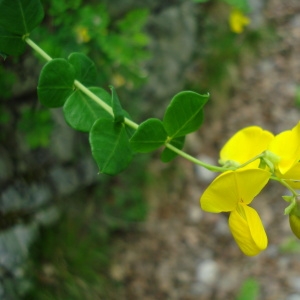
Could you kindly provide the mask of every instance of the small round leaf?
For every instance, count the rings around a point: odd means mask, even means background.
[[[73,66],[75,70],[75,78],[83,84],[83,85],[88,86],[93,86],[96,84],[97,74],[96,68],[94,63],[90,58],[85,55],[81,53],[78,53],[74,52],[76,53],[71,53],[68,58],[68,60]]]
[[[157,149],[163,145],[167,139],[167,134],[162,123],[159,119],[151,118],[140,124],[138,128],[130,140],[130,144],[133,150],[134,151],[143,153],[150,152]]]
[[[85,94],[79,90],[77,90],[69,97],[64,105],[63,109],[65,118],[67,123],[73,128],[77,130],[85,132],[89,132],[94,122],[100,118],[109,118],[113,119],[111,115],[98,104]],[[109,93],[103,89],[98,87],[88,88],[92,92],[107,104],[111,106],[111,97]]]
[[[89,138],[93,156],[99,168],[100,172],[106,174],[111,175],[115,175],[126,169],[131,161],[133,156],[124,124],[114,122],[113,119],[107,119],[103,118],[96,121],[91,129]]]
[[[163,119],[163,123],[169,137],[174,138],[186,135],[197,130],[201,125],[203,121],[203,112],[202,108],[208,99],[208,95],[201,95],[197,93],[190,91],[183,91],[174,96],[166,111]]]
[[[66,100],[72,93],[74,89],[75,71],[72,65],[65,59],[58,58],[50,61],[44,66],[40,74],[37,91],[40,102],[44,105],[48,107],[53,108],[63,106]]]

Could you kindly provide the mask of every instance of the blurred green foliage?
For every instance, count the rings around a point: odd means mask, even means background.
[[[271,26],[267,24],[259,28],[247,26],[242,34],[237,34],[231,31],[229,24],[229,18],[232,7],[236,7],[238,1],[227,1],[212,1],[207,4],[201,6],[201,10],[198,18],[202,20],[198,24],[200,34],[198,43],[202,45],[196,50],[196,57],[198,57],[197,66],[199,70],[195,77],[198,80],[192,79],[188,84],[189,89],[202,93],[210,91],[213,98],[215,92],[219,98],[228,99],[228,94],[232,88],[239,85],[239,81],[238,70],[242,69],[246,64],[250,64],[262,51],[266,51],[266,44],[270,48],[277,38],[275,33]],[[247,2],[241,1],[239,5],[246,4]]]
[[[30,107],[24,107],[21,111],[20,118],[18,119],[17,126],[18,131],[23,135],[25,139],[27,144],[31,149],[35,149],[39,147],[47,147],[50,142],[51,133],[53,128],[53,125],[50,112],[48,109],[42,108],[38,110],[34,110]]]
[[[249,0],[220,0],[218,1],[222,1],[235,8],[239,9],[244,12],[249,12],[250,8],[248,1]],[[211,1],[212,0],[192,0],[195,2],[199,3],[203,3]]]
[[[6,70],[0,64],[0,79],[1,77],[0,84],[0,92],[1,90],[0,99],[0,105],[2,104],[1,102],[6,99],[8,99],[11,95],[11,88],[16,79],[16,74],[15,76],[14,72]],[[0,59],[1,61],[1,57]]]
[[[140,155],[137,164],[141,167],[137,170],[131,167],[125,173],[114,177],[100,175],[100,179],[98,184],[81,192],[59,201],[58,205],[63,212],[59,222],[54,226],[42,229],[40,233],[41,237],[32,248],[31,255],[32,263],[31,272],[34,285],[25,300],[37,299],[42,300],[71,300],[122,299],[118,296],[122,291],[122,283],[114,281],[110,275],[110,266],[114,249],[113,239],[117,236],[123,234],[129,230],[135,230],[140,222],[144,220],[147,214],[148,207],[143,194],[144,187],[147,182],[147,175],[145,171],[149,159]]]
[[[286,238],[280,245],[280,252],[283,253],[291,253],[298,254],[300,253],[300,249],[299,240],[294,236],[293,236]]]
[[[32,35],[33,40],[37,40],[42,48],[53,57],[67,57],[69,53],[78,51],[83,53],[90,57],[95,63],[100,72],[99,85],[102,86],[111,83],[116,87],[124,86],[128,89],[132,89],[144,82],[144,74],[142,66],[143,62],[149,57],[149,53],[146,48],[149,42],[148,36],[143,30],[146,23],[149,12],[147,9],[138,9],[130,11],[126,14],[118,19],[112,20],[106,6],[100,3],[90,2],[83,2],[80,0],[44,0],[44,7],[47,14],[42,26],[36,29]]]
[[[243,283],[240,289],[237,297],[236,300],[254,300],[258,299],[259,295],[260,288],[259,283],[256,279],[252,278],[247,278]]]

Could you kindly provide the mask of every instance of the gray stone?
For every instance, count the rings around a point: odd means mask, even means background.
[[[147,63],[146,69],[149,74],[147,78],[147,83],[144,89],[144,94],[143,98],[151,100],[151,107],[155,101],[162,101],[169,102],[173,96],[183,88],[184,69],[189,63],[191,56],[194,52],[195,46],[197,27],[196,19],[194,16],[194,3],[191,1],[182,1],[181,3],[173,6],[171,5],[167,7],[159,13],[151,16],[148,23],[149,33],[151,41],[149,47],[153,59]]]
[[[60,215],[60,210],[59,212],[58,208],[53,205],[40,211],[36,213],[35,217],[35,221],[44,226],[48,226],[53,224],[58,220]]]
[[[52,195],[50,190],[48,186],[43,183],[39,184],[40,183],[27,184],[24,180],[19,180],[15,182],[15,183],[4,190],[0,197],[0,207],[2,212],[5,213],[14,211],[19,210],[32,210],[44,205],[50,201]]]
[[[89,185],[97,181],[100,177],[96,175],[100,172],[99,171],[96,163],[94,160],[91,155],[88,156],[81,159],[80,159],[76,167],[78,175],[80,182],[81,185]]]
[[[300,276],[293,276],[289,281],[289,283],[290,287],[296,291],[296,292],[300,293]]]
[[[196,280],[201,283],[208,285],[210,285],[214,284],[217,279],[218,272],[219,270],[217,262],[211,259],[207,259],[203,261],[197,266],[196,275]]]
[[[52,117],[55,123],[54,129],[52,134],[49,149],[56,159],[62,162],[66,162],[71,161],[74,157],[74,153],[76,149],[75,137],[78,133],[67,125],[61,110],[57,109],[58,110],[51,110]]]
[[[53,186],[56,192],[59,196],[65,196],[70,194],[76,190],[78,188],[79,184],[79,180],[76,172],[73,168],[69,167],[64,168],[59,166],[53,168],[50,172],[50,178],[53,184]]]
[[[287,299],[288,300],[300,300],[300,294],[292,294],[288,296]]]
[[[5,269],[13,273],[19,268],[27,257],[29,252],[29,247],[36,237],[37,235],[37,224],[31,224],[27,226],[21,224],[11,228],[0,234],[0,266]]]

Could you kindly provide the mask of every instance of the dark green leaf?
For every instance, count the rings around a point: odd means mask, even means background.
[[[166,147],[163,151],[161,155],[161,160],[166,163],[169,162],[175,158],[178,154],[170,149]],[[185,136],[183,136],[174,139],[170,141],[170,144],[174,146],[180,150],[183,148],[185,140]]]
[[[44,66],[40,74],[37,91],[40,102],[44,105],[51,108],[63,106],[67,98],[70,96],[74,89],[75,71],[72,65],[65,59],[58,58],[50,61]]]
[[[0,52],[0,56],[4,59],[2,60],[6,60],[7,56],[8,55],[2,52]]]
[[[71,53],[68,58],[68,60],[73,66],[75,70],[75,78],[79,81],[86,86],[93,86],[96,84],[97,74],[96,68],[94,62],[89,58],[85,55],[81,53]]]
[[[167,132],[169,137],[173,139],[177,137],[183,136],[197,130],[201,125],[203,121],[203,112],[202,108],[208,99],[208,95],[201,95],[197,93],[190,91],[181,92],[174,96],[165,113],[163,121],[164,126]]]
[[[23,53],[26,47],[26,45],[22,39],[22,37],[18,35],[9,32],[1,27],[0,28],[0,51],[6,55],[19,55]]]
[[[82,92],[79,90],[77,90],[69,97],[64,105],[63,109],[66,121],[70,126],[77,130],[85,132],[89,132],[94,122],[100,118],[109,118],[113,119],[111,115],[98,104]],[[111,97],[109,93],[103,89],[98,87],[88,88],[92,92],[107,104],[111,106]]]
[[[0,24],[3,28],[12,33],[22,36],[31,32],[42,20],[44,16],[43,8],[39,0],[0,0]]]
[[[134,152],[140,152],[144,153],[152,151],[162,146],[165,142],[167,138],[167,134],[162,123],[159,119],[151,118],[140,124],[138,128],[130,140],[130,144]]]
[[[133,157],[128,138],[125,128],[124,124],[115,122],[111,119],[98,119],[94,124],[90,132],[90,143],[92,151],[93,156],[96,161],[100,171],[102,173],[110,175],[114,175],[119,173],[127,168]]]
[[[117,94],[113,86],[110,86],[110,88],[112,92],[112,107],[114,115],[115,122],[123,122],[124,120],[124,112],[122,108]]]

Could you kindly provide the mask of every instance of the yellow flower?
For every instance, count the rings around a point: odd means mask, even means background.
[[[279,177],[281,177],[294,167],[299,162],[300,156],[300,121],[295,127],[290,130],[284,131],[277,135],[275,137],[271,142],[268,148],[269,151],[274,154],[278,157],[277,162],[275,162],[275,168],[277,172]]]
[[[208,187],[200,198],[200,202],[201,208],[205,211],[214,213],[225,212],[230,212],[229,222],[229,226],[234,238],[242,252],[248,256],[252,256],[256,255],[266,248],[268,243],[265,231],[259,216],[255,210],[248,206],[254,198],[263,188],[268,182],[270,175],[268,171],[260,169],[240,169],[236,171],[228,171],[218,176]]]
[[[300,189],[300,164],[299,162],[288,171],[284,174],[279,174],[279,177],[285,180],[285,181],[291,188],[296,189]]]
[[[244,15],[241,11],[237,9],[233,9],[230,14],[229,20],[229,24],[231,29],[234,33],[242,33],[244,29],[244,26],[248,25],[250,23],[250,19]]]
[[[238,166],[246,162],[265,151],[270,143],[274,138],[272,133],[261,128],[257,126],[251,126],[243,129],[239,131],[229,139],[223,147],[220,152],[220,164],[229,164],[233,165]],[[247,164],[247,168],[256,168],[259,164],[259,160],[256,161],[248,165]]]
[[[77,27],[75,30],[77,37],[77,42],[80,43],[86,43],[90,41],[91,39],[90,35],[89,34],[88,29],[89,28],[85,27],[79,26],[81,27]]]

